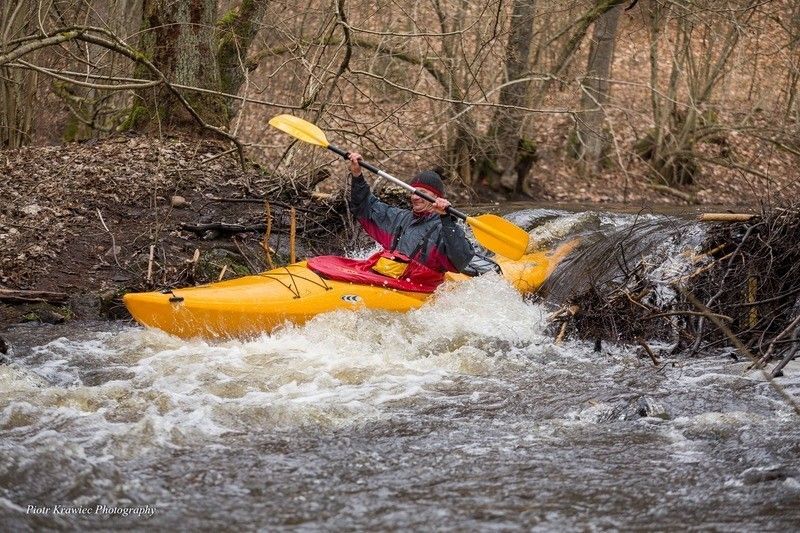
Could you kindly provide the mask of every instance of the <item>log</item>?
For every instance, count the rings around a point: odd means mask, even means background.
[[[36,302],[63,303],[68,299],[68,295],[64,293],[43,291],[27,290],[19,290],[0,288],[0,301],[26,303]]]
[[[698,220],[704,222],[744,222],[748,221],[754,217],[754,214],[734,213],[703,213],[698,216]]]

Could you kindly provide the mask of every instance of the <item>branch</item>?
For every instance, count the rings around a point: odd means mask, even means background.
[[[758,360],[725,324],[701,302],[691,293],[679,285],[674,285],[691,303],[720,329],[736,347],[739,352],[751,360],[754,365],[758,365]],[[774,381],[773,377],[762,368],[759,368],[760,373],[770,385],[786,402],[795,412],[796,414],[800,415],[800,406],[794,398],[786,392],[784,388]]]
[[[62,303],[68,299],[68,295],[64,293],[29,290],[17,290],[0,288],[0,301],[12,302],[39,302]]]
[[[45,37],[28,44],[19,47],[5,55],[0,56],[0,66],[24,56],[36,50],[69,41],[78,38],[82,33],[82,31],[74,30],[72,31],[66,31],[50,37]]]

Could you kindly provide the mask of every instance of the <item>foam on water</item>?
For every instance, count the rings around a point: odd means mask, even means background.
[[[395,410],[420,394],[435,395],[430,388],[449,375],[488,375],[503,365],[514,364],[531,345],[544,344],[544,309],[527,303],[498,276],[486,276],[466,282],[444,286],[427,305],[405,314],[366,311],[341,311],[318,316],[303,326],[287,325],[274,333],[245,341],[208,342],[199,340],[183,341],[157,331],[129,328],[117,333],[102,333],[88,340],[58,339],[36,348],[12,366],[0,367],[0,429],[31,432],[44,439],[44,429],[62,425],[74,434],[92,435],[91,442],[106,441],[109,453],[124,454],[150,446],[173,445],[261,427],[294,427],[309,424],[338,425],[381,417],[387,407]]]

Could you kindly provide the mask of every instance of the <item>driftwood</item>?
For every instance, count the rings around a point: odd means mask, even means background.
[[[53,303],[63,303],[68,299],[68,295],[64,293],[43,291],[25,290],[19,290],[0,288],[0,301],[15,303],[38,303],[42,302]]]
[[[747,222],[755,216],[754,214],[734,213],[704,213],[698,216],[698,220],[704,222]]]

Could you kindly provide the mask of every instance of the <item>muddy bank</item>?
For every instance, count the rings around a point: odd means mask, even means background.
[[[278,179],[254,163],[243,169],[226,147],[216,142],[171,136],[161,140],[138,136],[122,136],[102,141],[49,147],[33,147],[0,153],[0,167],[4,176],[0,191],[0,286],[7,294],[0,293],[0,327],[24,320],[58,322],[69,318],[125,317],[118,296],[128,291],[205,282],[263,270],[269,262],[284,264],[289,258],[290,207],[295,207],[298,257],[342,248],[335,237],[343,222],[343,200],[333,195],[319,201],[310,193],[323,176],[294,181]],[[269,259],[262,244],[268,219],[270,224]],[[268,211],[262,198],[271,202]]]

